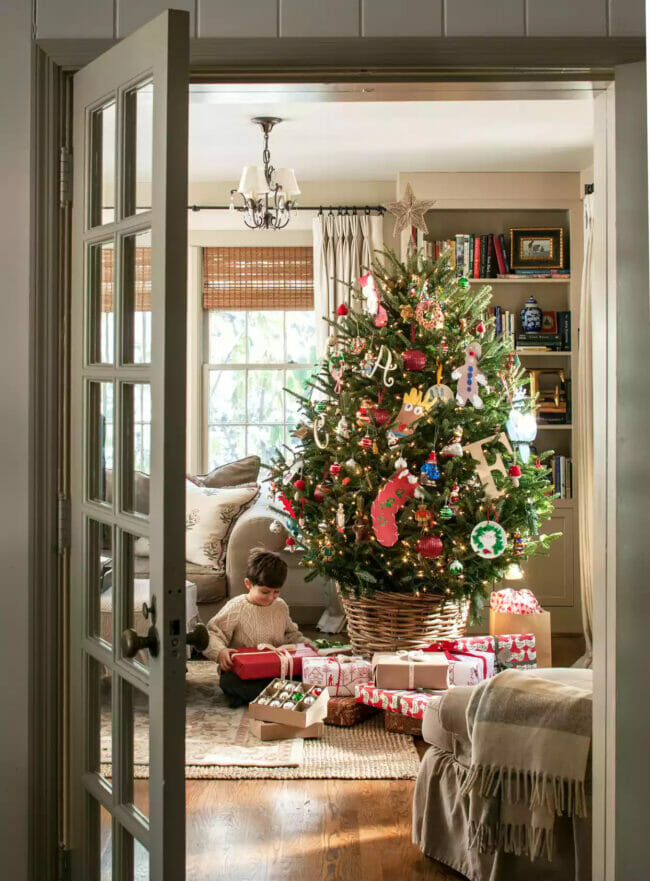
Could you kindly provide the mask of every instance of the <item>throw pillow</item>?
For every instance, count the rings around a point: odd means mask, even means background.
[[[186,559],[190,562],[209,567],[218,568],[223,567],[228,533],[231,525],[244,508],[254,501],[260,489],[256,484],[247,484],[236,486],[215,488],[197,486],[187,479],[186,484]]]
[[[233,462],[217,467],[206,475],[197,475],[189,478],[195,485],[213,488],[232,487],[247,484],[256,483],[260,467],[260,458],[256,456],[249,456]]]

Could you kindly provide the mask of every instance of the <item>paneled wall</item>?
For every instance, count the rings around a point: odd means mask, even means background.
[[[191,34],[198,38],[315,37],[487,37],[609,37],[641,36],[645,29],[643,0],[334,0],[170,0],[39,0],[36,6],[36,34],[39,39],[72,38],[121,38],[165,8],[187,9],[191,15]]]

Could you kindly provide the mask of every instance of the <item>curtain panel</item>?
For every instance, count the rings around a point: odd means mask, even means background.
[[[351,291],[349,286],[354,284],[361,275],[370,268],[376,251],[383,250],[383,216],[366,214],[339,214],[325,212],[313,219],[313,254],[314,302],[317,315],[335,320],[337,307],[342,303],[350,306]],[[326,321],[317,321],[317,350],[320,356],[325,355],[330,331]]]

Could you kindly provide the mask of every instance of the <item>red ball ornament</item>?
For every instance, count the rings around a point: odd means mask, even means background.
[[[372,412],[375,422],[378,426],[382,426],[389,420],[391,416],[391,412],[387,410],[379,408],[375,408]]]
[[[293,485],[297,490],[301,491],[305,489],[306,485],[304,480],[302,479],[297,479],[293,484]]]
[[[413,349],[405,351],[402,355],[403,363],[405,370],[417,371],[423,370],[426,365],[426,357],[425,353],[418,349]]]
[[[329,469],[329,473],[333,476],[337,476],[341,471],[341,465],[337,463],[332,463],[332,464]]]
[[[315,487],[313,495],[315,501],[320,503],[324,500],[326,490],[320,484]]]
[[[483,335],[485,332],[485,326],[483,322],[479,322],[476,326],[476,331],[479,335]]]
[[[343,477],[342,484],[344,486],[346,486],[351,482],[351,478],[349,477],[345,477],[344,479]]]
[[[337,308],[337,315],[341,316],[345,316],[348,315],[349,311],[345,303],[341,303]]]
[[[367,435],[361,438],[358,445],[364,449],[368,449],[372,448],[373,444],[372,438]]]
[[[416,551],[424,558],[436,558],[443,552],[443,545],[442,541],[438,536],[432,535],[427,535],[419,539],[415,547]]]

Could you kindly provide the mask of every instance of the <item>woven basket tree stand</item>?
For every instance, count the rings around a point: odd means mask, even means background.
[[[469,602],[447,600],[441,595],[430,594],[418,596],[389,592],[377,591],[371,598],[358,598],[348,594],[337,585],[339,598],[346,614],[349,640],[355,654],[369,657],[375,652],[389,652],[423,648],[438,640],[459,637],[465,634],[469,613]]]

